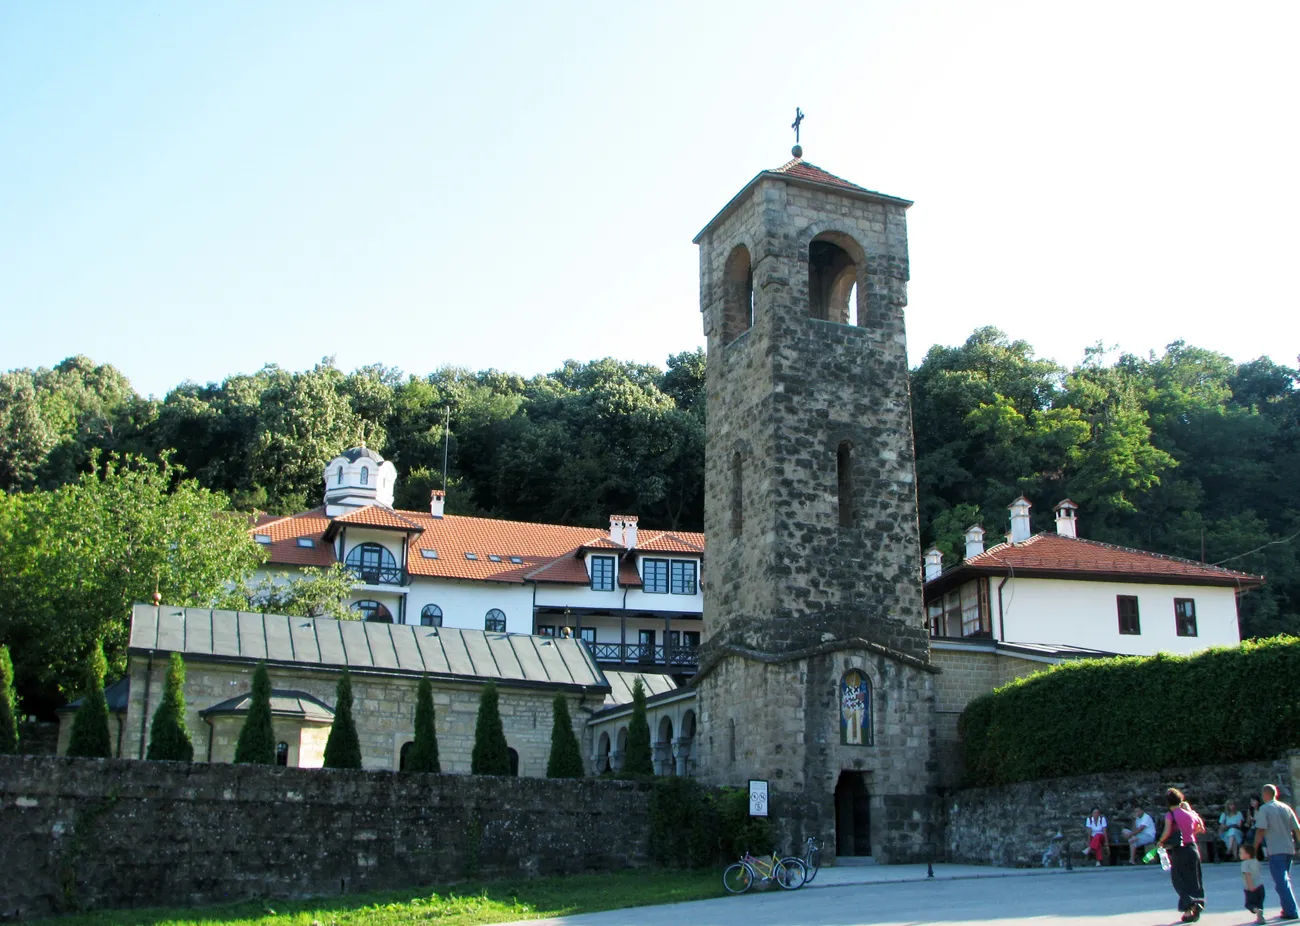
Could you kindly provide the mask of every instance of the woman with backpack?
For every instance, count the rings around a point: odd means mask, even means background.
[[[1166,793],[1167,811],[1163,833],[1157,844],[1167,848],[1170,861],[1171,882],[1178,895],[1178,908],[1182,913],[1182,922],[1196,922],[1205,906],[1205,895],[1202,880],[1201,861],[1196,836],[1206,830],[1202,819],[1187,803],[1182,792],[1175,788],[1169,788]]]

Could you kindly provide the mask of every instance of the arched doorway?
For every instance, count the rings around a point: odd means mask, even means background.
[[[866,774],[860,771],[841,771],[835,792],[836,856],[871,856],[870,808]]]

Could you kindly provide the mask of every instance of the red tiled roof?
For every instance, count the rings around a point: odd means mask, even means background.
[[[407,568],[412,575],[519,583],[530,580],[571,584],[587,584],[590,580],[579,554],[586,549],[624,553],[625,548],[608,540],[607,530],[451,515],[436,519],[428,512],[385,509],[381,506],[370,506],[334,519],[333,524],[389,527],[412,531]],[[321,508],[254,528],[255,533],[273,532],[273,543],[269,545],[271,563],[289,565],[327,565],[335,561],[332,546],[318,542],[315,549],[296,547],[296,536],[308,536],[319,539],[335,532]],[[701,533],[641,530],[635,550],[703,555],[703,537]],[[624,557],[620,565],[619,581],[622,586],[641,586],[633,557]],[[424,550],[437,552],[437,558],[425,557]]]
[[[270,535],[271,543],[265,546],[270,564],[328,567],[336,561],[332,545],[323,539],[331,520],[325,515],[322,507],[288,517],[280,517],[267,521],[261,521],[249,531],[253,534]],[[298,546],[298,538],[308,539],[314,542],[311,547]]]
[[[1042,532],[1019,544],[1003,543],[967,560],[927,583],[927,592],[941,584],[947,588],[967,573],[1004,574],[1069,578],[1073,576],[1175,584],[1220,585],[1248,588],[1263,584],[1264,577],[1180,558],[1078,538],[1064,537],[1052,532]]]
[[[796,178],[862,192],[871,192],[862,187],[852,183],[828,172],[821,168],[799,158],[794,158],[772,172],[785,174]]]
[[[418,524],[394,510],[381,505],[369,505],[346,515],[333,518],[333,525],[359,526],[406,531],[420,531],[424,529]]]

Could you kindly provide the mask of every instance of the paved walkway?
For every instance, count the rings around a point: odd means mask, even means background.
[[[928,923],[962,926],[969,924],[1014,923],[1024,926],[1101,926],[1179,926],[1175,896],[1166,873],[1157,866],[1060,869],[1008,869],[962,865],[936,865],[931,880],[924,866],[855,866],[822,869],[813,883],[797,891],[770,890],[711,900],[628,909],[556,919],[527,921],[533,926],[867,926],[906,926]],[[1236,865],[1212,865],[1204,868],[1208,907],[1200,922],[1204,926],[1244,926],[1254,920],[1242,907],[1241,879]],[[1274,920],[1279,913],[1270,881],[1267,911]]]

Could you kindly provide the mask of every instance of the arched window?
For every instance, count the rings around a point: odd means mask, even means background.
[[[287,742],[280,742],[276,744],[275,755],[275,760],[277,765],[282,766],[287,766],[288,761],[289,747]]]
[[[846,440],[838,444],[836,460],[837,466],[838,518],[840,527],[851,527],[855,524],[853,475],[852,466],[852,444]]]
[[[343,478],[344,472],[342,466],[337,468],[336,477],[336,485],[341,485],[343,482]]]
[[[502,610],[494,608],[488,611],[485,616],[485,630],[489,632],[506,632],[506,616]]]
[[[873,744],[872,695],[869,679],[860,669],[850,669],[841,678],[839,687],[841,743],[846,745],[869,746]]]
[[[510,775],[517,778],[519,774],[519,756],[516,750],[508,747],[508,754],[510,771]]]
[[[850,308],[850,299],[855,297],[858,267],[863,257],[860,246],[846,235],[830,232],[819,236],[810,243],[808,255],[809,285],[809,317],[845,324],[861,323],[860,314]]]
[[[389,550],[378,543],[369,542],[355,546],[347,556],[345,565],[357,581],[367,584],[400,584],[402,577],[395,558]]]
[[[365,486],[369,484],[369,467],[363,466],[360,471],[360,485]]]
[[[611,746],[608,732],[602,732],[598,740],[595,767],[595,772],[598,775],[611,771],[610,756]]]
[[[724,267],[723,280],[723,303],[722,334],[724,343],[729,343],[751,328],[754,322],[754,305],[751,261],[748,249],[743,245],[737,245],[731,252]]]
[[[351,609],[361,613],[363,620],[384,623],[392,623],[393,619],[390,610],[380,602],[373,600],[360,600],[351,605]]]
[[[428,604],[422,608],[420,616],[420,623],[422,626],[439,627],[443,626],[443,613],[440,607],[434,604]]]
[[[731,529],[733,536],[739,536],[743,527],[743,474],[742,459],[739,452],[735,452],[732,457],[731,466]]]
[[[657,774],[666,775],[675,775],[675,763],[672,749],[673,729],[671,718],[664,716],[659,723],[657,740],[654,746],[654,755]]]
[[[413,741],[407,741],[400,747],[399,754],[399,771],[406,771],[409,754],[414,745]]]

